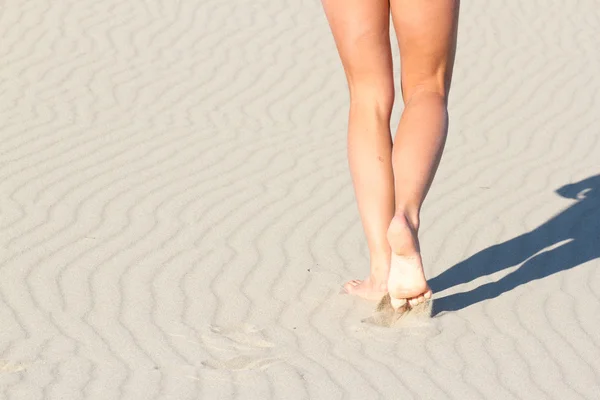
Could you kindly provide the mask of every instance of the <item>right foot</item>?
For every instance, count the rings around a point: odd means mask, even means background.
[[[432,293],[427,284],[424,274],[416,230],[410,224],[405,216],[395,216],[390,224],[387,235],[392,251],[391,265],[387,288],[390,295],[392,306],[397,309],[405,305],[407,301],[411,306],[415,306],[431,298]]]

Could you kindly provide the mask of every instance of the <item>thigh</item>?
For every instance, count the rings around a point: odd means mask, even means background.
[[[449,92],[455,53],[459,6],[459,0],[390,0],[391,12],[401,54],[401,69],[402,87],[404,102],[408,102],[413,93],[420,88],[439,92],[447,96]]]
[[[344,68],[352,96],[353,91],[362,89],[391,90],[393,96],[393,73],[389,31],[389,25],[390,17],[388,0],[321,0]]]

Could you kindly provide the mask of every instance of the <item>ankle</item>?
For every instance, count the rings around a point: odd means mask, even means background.
[[[382,291],[387,289],[387,284],[389,277],[389,271],[387,271],[385,276],[379,275],[374,275],[372,271],[370,275],[369,276],[369,280],[375,289],[382,290]]]
[[[369,260],[371,265],[380,265],[384,266],[389,265],[389,261],[391,254],[391,250],[387,241],[385,237],[381,238],[377,237],[377,241],[373,240],[368,242],[368,248]]]
[[[379,261],[371,260],[370,267],[370,280],[375,283],[386,283],[389,276],[391,254],[384,260]]]
[[[403,207],[397,206],[394,219],[396,218],[407,225],[408,227],[416,233],[419,230],[420,222],[419,210],[413,207],[411,208],[407,207]]]

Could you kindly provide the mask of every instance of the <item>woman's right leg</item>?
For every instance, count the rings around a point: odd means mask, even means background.
[[[395,188],[395,215],[388,229],[388,238],[392,251],[392,257],[388,288],[393,305],[397,307],[408,301],[413,306],[432,296],[424,275],[418,239],[419,217],[420,209],[431,184],[442,154],[448,127],[447,100],[455,53],[459,0],[391,0],[391,11],[400,49],[402,72],[402,87],[405,106],[394,141],[393,152],[393,165]]]
[[[350,92],[350,108],[348,128],[348,153],[350,168],[360,214],[367,239],[370,255],[370,275],[365,281],[352,280],[344,286],[348,292],[368,299],[379,300],[386,292],[390,264],[391,250],[386,236],[389,224],[394,214],[394,188],[392,166],[392,142],[389,124],[394,97],[392,58],[389,31],[389,0],[323,0],[323,4],[346,75]]]

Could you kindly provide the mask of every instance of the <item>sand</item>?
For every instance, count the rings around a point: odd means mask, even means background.
[[[0,396],[3,400],[55,399],[529,399],[598,399],[600,394],[600,14],[598,1],[464,1],[461,10],[458,51],[450,103],[451,125],[446,151],[422,216],[422,253],[434,295],[432,316],[384,327],[369,323],[376,305],[338,294],[342,282],[367,275],[368,257],[347,167],[345,144],[348,98],[341,66],[319,1],[150,0],[146,2],[7,0],[0,5]],[[392,122],[397,123],[402,107],[395,107]]]

